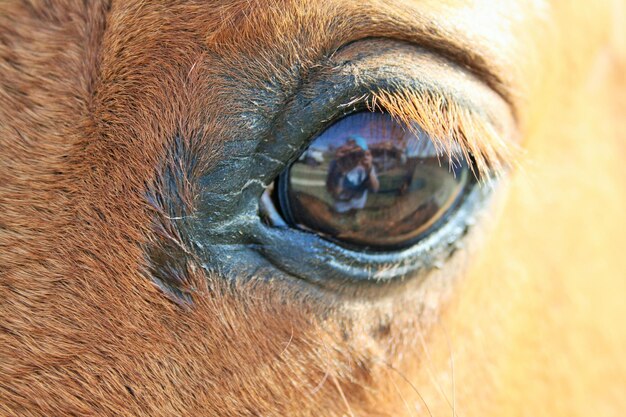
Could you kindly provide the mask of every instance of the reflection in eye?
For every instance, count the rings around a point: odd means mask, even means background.
[[[428,232],[459,201],[465,190],[472,182],[467,162],[457,155],[451,160],[441,156],[426,133],[417,127],[411,132],[384,113],[360,112],[343,118],[322,133],[279,179],[277,187],[279,206],[288,223],[338,242],[375,250],[386,250],[408,246]]]

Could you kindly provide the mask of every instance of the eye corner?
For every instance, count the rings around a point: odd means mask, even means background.
[[[360,68],[360,78],[341,69],[315,74],[305,81],[303,91],[296,91],[264,131],[249,158],[251,175],[260,175],[263,185],[245,194],[246,205],[238,205],[236,214],[230,216],[222,235],[212,232],[227,251],[240,259],[237,268],[255,276],[260,268],[246,266],[251,259],[286,279],[296,278],[336,290],[342,285],[379,285],[425,275],[442,267],[451,274],[446,265],[466,240],[477,212],[486,206],[493,189],[485,186],[497,182],[498,167],[488,163],[481,152],[494,149],[479,145],[480,134],[466,135],[458,127],[459,115],[468,116],[460,122],[470,131],[481,123],[495,130],[501,140],[507,140],[492,119],[500,114],[499,103],[492,107],[491,98],[471,90],[477,83],[446,85],[451,78],[456,84],[458,68],[438,70],[439,61],[418,54],[417,65],[390,69],[383,64],[392,58],[382,50],[380,59],[369,60],[372,54],[367,50],[352,65]],[[344,130],[357,130],[364,117],[376,119],[399,138],[412,136],[414,142],[427,144],[426,160],[408,163],[397,145],[388,147],[387,153],[393,157],[380,157],[386,151],[374,134],[359,133],[366,141],[379,182],[376,186],[368,181],[366,201],[374,195],[380,205],[366,213],[357,205],[365,193],[358,186],[369,176],[367,171],[354,174],[352,195],[327,188],[331,158],[328,149],[316,150],[322,157],[319,162],[311,152],[319,141],[339,126]],[[430,177],[439,179],[440,188],[416,174],[414,169],[422,166],[421,175],[431,169]],[[404,214],[391,204],[394,198],[404,198],[409,193],[414,199],[404,199]],[[403,158],[404,172],[390,178],[394,158],[396,167]],[[401,220],[395,229],[384,224],[384,218]],[[220,256],[217,249],[206,253],[214,257]],[[342,179],[348,170],[330,177]],[[356,217],[347,211],[362,211]],[[334,145],[335,151],[345,143]]]

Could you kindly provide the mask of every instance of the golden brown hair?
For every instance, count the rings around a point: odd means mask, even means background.
[[[622,2],[522,1],[277,1],[243,0],[147,2],[141,1],[7,0],[0,5],[0,415],[482,415],[618,415],[624,408],[626,333],[618,318],[623,316],[626,179],[623,162],[625,86],[624,6]],[[217,166],[226,143],[247,133],[247,125],[272,117],[272,105],[260,99],[265,88],[286,100],[310,73],[321,69],[342,46],[367,38],[391,39],[426,46],[480,78],[511,107],[524,153],[525,175],[512,174],[510,193],[479,254],[462,253],[455,259],[453,280],[439,273],[390,297],[339,304],[332,294],[302,292],[280,282],[229,283],[219,273],[207,273],[189,240],[172,219],[194,214],[199,175]],[[372,93],[369,104],[386,110],[408,125],[418,122],[447,150],[455,137],[474,158],[478,172],[497,171],[519,159],[515,145],[470,110],[455,106],[449,98],[409,91]]]

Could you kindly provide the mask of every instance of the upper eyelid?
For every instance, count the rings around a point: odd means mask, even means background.
[[[469,43],[460,38],[452,37],[443,37],[435,35],[436,31],[425,29],[414,33],[408,33],[397,36],[366,36],[353,39],[341,45],[330,54],[330,58],[354,44],[359,42],[380,40],[385,41],[404,41],[433,52],[453,62],[474,75],[491,88],[510,106],[514,119],[517,119],[517,103],[511,82],[500,75],[501,71],[494,61],[478,50],[473,50]]]
[[[514,67],[509,54],[505,53],[497,41],[498,36],[508,36],[508,31],[503,28],[503,33],[493,32],[486,34],[471,26],[461,29],[444,16],[434,13],[426,7],[408,2],[391,2],[382,4],[365,0],[358,1],[358,7],[347,0],[328,1],[286,2],[279,7],[263,2],[246,2],[233,8],[225,20],[231,18],[237,20],[237,24],[224,24],[207,39],[208,44],[227,38],[235,41],[233,47],[241,47],[248,51],[253,47],[263,48],[271,43],[284,59],[290,56],[308,62],[318,62],[321,57],[329,58],[352,43],[374,39],[385,39],[407,42],[427,49],[456,63],[481,79],[510,105],[515,117],[520,94]],[[314,40],[305,32],[300,34],[303,21],[310,23],[305,27],[316,28]],[[283,32],[295,24],[292,33],[298,34],[286,39]],[[351,24],[337,24],[338,18]],[[265,35],[256,40],[258,32]],[[244,16],[254,16],[253,20]]]
[[[432,138],[439,153],[453,161],[460,156],[469,162],[475,176],[482,181],[504,174],[508,169],[518,166],[521,149],[517,142],[518,137],[514,112],[508,101],[487,85],[484,79],[472,73],[465,67],[424,47],[395,39],[377,38],[368,38],[341,46],[321,67],[320,73],[323,79],[329,72],[341,73],[349,77],[353,76],[358,83],[369,86],[364,94],[340,105],[344,109],[364,105],[370,110],[387,112],[411,131],[414,123]],[[391,51],[392,60],[384,59],[373,66],[380,65],[375,75],[367,70],[369,64],[361,65],[363,48],[358,45],[383,45]],[[380,80],[380,76],[389,82],[382,86],[375,81],[370,85],[368,80]],[[407,56],[411,65],[406,65]]]
[[[436,263],[450,258],[457,248],[455,244],[469,233],[471,219],[466,216],[487,206],[492,187],[473,187],[459,210],[453,212],[447,222],[414,246],[398,252],[367,254],[343,248],[310,234],[264,224],[259,215],[259,200],[265,189],[308,145],[325,126],[355,109],[349,103],[365,106],[365,100],[376,92],[380,103],[383,92],[397,95],[410,88],[422,94],[448,94],[460,109],[474,108],[476,118],[482,118],[488,123],[490,113],[511,127],[509,108],[500,96],[463,68],[424,48],[396,40],[376,43],[363,42],[344,48],[327,61],[323,61],[309,71],[294,74],[287,80],[288,88],[271,90],[273,99],[269,108],[253,108],[264,112],[261,122],[250,127],[252,135],[239,135],[224,144],[224,157],[217,166],[203,174],[198,182],[197,216],[188,219],[190,238],[197,243],[197,256],[214,262],[213,267],[221,273],[242,276],[256,273],[257,263],[280,270],[281,276],[300,278],[316,285],[337,289],[348,282],[375,284],[378,289],[380,282],[427,272],[436,267]],[[323,264],[302,261],[312,254],[320,254]],[[433,102],[426,113],[435,115]],[[509,138],[507,129],[503,129],[502,138]],[[291,88],[294,79],[298,81],[296,87]]]

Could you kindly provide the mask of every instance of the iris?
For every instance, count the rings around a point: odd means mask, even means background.
[[[322,237],[348,247],[376,251],[396,250],[410,246],[434,229],[456,205],[474,182],[466,160],[459,155],[443,156],[426,133],[417,126],[408,129],[387,114],[378,112],[358,112],[342,118],[319,135],[300,156],[278,179],[274,192],[274,198],[284,219],[290,226],[318,234]]]

